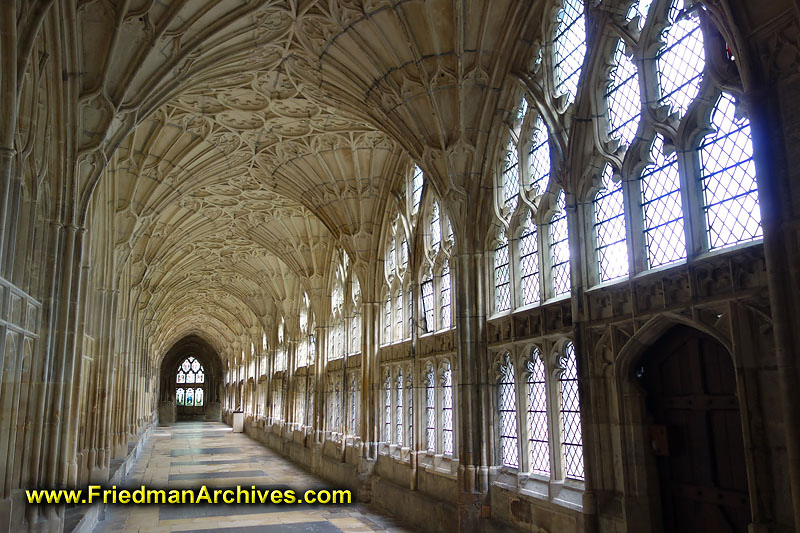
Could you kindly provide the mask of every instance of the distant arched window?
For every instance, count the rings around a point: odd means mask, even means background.
[[[204,394],[205,372],[203,367],[195,357],[189,356],[180,364],[176,377],[176,406],[195,407],[204,405]]]
[[[519,467],[518,440],[515,375],[513,364],[508,354],[504,354],[498,368],[497,393],[501,460],[504,465],[515,467]]]

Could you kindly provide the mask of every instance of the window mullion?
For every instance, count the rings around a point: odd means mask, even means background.
[[[692,149],[679,152],[677,160],[682,194],[682,207],[684,215],[684,228],[686,243],[687,261],[708,249],[708,236],[705,230],[705,219],[702,202],[703,193],[701,189],[700,174],[700,163],[698,150]],[[694,140],[692,147],[698,144],[700,140]]]

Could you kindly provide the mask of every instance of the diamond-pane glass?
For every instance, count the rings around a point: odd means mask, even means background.
[[[452,371],[448,363],[442,377],[442,430],[443,452],[446,455],[453,455],[454,451],[453,426],[453,392]]]
[[[567,221],[564,192],[561,189],[557,201],[557,208],[549,224],[550,248],[553,296],[558,296],[570,292],[570,255],[568,237]]]
[[[626,16],[627,20],[632,20],[635,16],[639,16],[638,27],[639,30],[643,29],[647,19],[648,12],[652,3],[652,0],[638,0],[633,3]]]
[[[656,55],[658,75],[661,92],[661,103],[670,105],[673,111],[677,111],[683,117],[699,92],[705,66],[705,53],[703,43],[703,36],[697,12],[684,12],[684,0],[675,0],[669,10],[669,21],[671,25],[664,34],[665,46]]]
[[[615,51],[609,85],[606,94],[609,117],[609,137],[619,139],[620,143],[626,146],[631,145],[637,133],[641,111],[641,101],[637,71],[632,59],[625,54],[625,41],[619,40]]]
[[[607,281],[627,276],[629,270],[622,185],[621,181],[615,183],[613,179],[613,170],[611,165],[606,164],[603,174],[603,188],[596,195],[594,201],[594,212],[595,218],[594,225],[596,244],[596,254],[598,265],[600,281]]]
[[[436,446],[436,414],[435,391],[435,381],[434,372],[432,367],[428,367],[425,378],[425,392],[426,414],[426,449],[431,452],[435,452]]]
[[[527,383],[528,402],[527,411],[530,471],[547,476],[550,472],[549,436],[547,410],[546,373],[544,364],[538,348],[534,348],[531,355],[531,359],[526,363],[528,372]]]
[[[549,180],[551,168],[550,148],[547,128],[541,116],[537,116],[531,135],[531,140],[529,156],[529,172],[531,188],[534,194],[538,194],[547,188]]]
[[[761,218],[749,120],[744,117],[736,118],[736,103],[730,95],[722,93],[712,113],[711,120],[715,131],[704,138],[700,147],[701,179],[709,245],[713,249],[752,240],[762,236]]]
[[[425,331],[430,332],[434,332],[434,309],[433,292],[434,290],[432,278],[428,277],[421,283],[421,289]]]
[[[508,241],[504,231],[500,237],[500,241],[495,250],[494,259],[494,275],[495,297],[495,308],[497,312],[508,310],[510,307],[510,278]]]
[[[451,298],[450,285],[451,283],[449,265],[446,261],[443,267],[441,274],[440,305],[440,318],[439,329],[446,329],[450,327],[451,323]]]
[[[416,214],[418,211],[421,199],[424,177],[422,170],[416,165],[414,167],[412,181],[412,213]]]
[[[580,480],[584,480],[584,471],[580,406],[576,357],[573,343],[569,342],[565,347],[564,355],[559,359],[562,370],[559,381],[561,431],[564,472],[566,477]]]
[[[414,444],[413,421],[413,388],[412,377],[409,373],[406,377],[407,403],[407,407],[406,411],[408,427],[408,446],[413,448]]]
[[[430,242],[431,246],[434,250],[438,250],[441,242],[441,236],[440,215],[438,201],[433,203],[430,225]]]
[[[528,213],[523,231],[520,236],[519,243],[520,268],[522,299],[524,305],[534,304],[540,302],[538,246],[538,240],[537,227],[530,213]]]
[[[391,342],[391,299],[388,295],[384,305],[384,330],[383,341],[385,345]]]
[[[582,66],[586,51],[586,33],[583,2],[579,0],[564,0],[563,7],[558,13],[557,18],[558,22],[554,42],[556,94],[568,94],[567,103],[571,104],[575,100]]]
[[[513,213],[518,203],[520,186],[519,163],[517,149],[512,137],[509,141],[506,152],[502,175],[503,204],[508,214]]]
[[[519,462],[518,447],[518,438],[514,373],[513,364],[506,355],[505,362],[499,367],[498,392],[498,406],[499,428],[501,458],[504,465],[517,467]]]
[[[671,263],[686,258],[686,250],[680,184],[676,154],[664,156],[664,139],[660,134],[655,137],[650,152],[651,163],[644,168],[640,179],[645,239],[647,249],[648,267],[652,268]]]
[[[395,339],[399,341],[404,338],[403,325],[403,292],[399,291],[395,298]]]
[[[403,375],[401,370],[396,379],[396,398],[395,403],[396,417],[395,422],[396,426],[395,443],[402,446],[404,442],[403,423],[404,416],[403,401]]]

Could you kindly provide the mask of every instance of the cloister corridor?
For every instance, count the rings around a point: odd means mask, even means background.
[[[196,489],[205,484],[209,490],[239,486],[248,488],[254,485],[260,488],[270,487],[295,490],[335,488],[313,476],[244,434],[234,434],[228,425],[218,422],[179,422],[175,425],[156,429],[122,485],[134,489],[142,485],[167,489]],[[300,508],[287,505],[110,505],[106,507],[105,520],[99,522],[93,532],[156,533],[198,531],[209,533],[300,532],[321,533],[379,531],[410,532],[360,502],[347,505],[306,505]]]

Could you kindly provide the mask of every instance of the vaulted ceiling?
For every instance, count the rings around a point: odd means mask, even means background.
[[[324,300],[332,255],[341,246],[364,278],[378,258],[379,234],[385,213],[413,161],[419,162],[441,195],[453,190],[469,193],[474,154],[480,152],[495,114],[497,92],[518,49],[521,28],[540,3],[511,0],[246,0],[88,0],[72,11],[71,2],[57,3],[53,9],[74,26],[77,54],[69,60],[77,87],[73,136],[78,154],[73,179],[76,218],[88,212],[98,183],[105,183],[114,201],[116,270],[130,269],[129,285],[140,292],[137,307],[162,343],[168,344],[187,333],[213,330],[220,344],[269,326],[270,317],[295,312],[302,291]],[[359,280],[368,296],[371,279]]]

